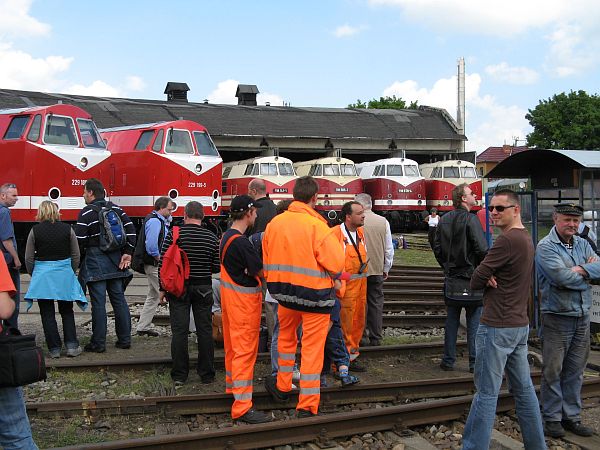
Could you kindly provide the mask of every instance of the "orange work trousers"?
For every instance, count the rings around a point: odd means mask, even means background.
[[[222,321],[225,355],[226,387],[226,393],[232,393],[234,397],[231,413],[233,419],[243,416],[252,406],[253,378],[254,368],[257,356],[262,306],[262,296],[259,285],[257,293],[253,294],[235,292],[222,285],[221,292]]]
[[[346,286],[344,294],[341,300],[341,304],[340,319],[345,343],[349,352],[351,361],[355,359],[359,356],[359,347],[361,338],[362,338],[365,326],[366,310],[366,301],[367,281],[366,274],[352,275],[352,277],[356,277],[346,282]]]
[[[279,304],[278,310],[279,328],[278,353],[279,370],[277,377],[277,387],[280,391],[287,392],[291,391],[294,364],[298,338],[296,332],[298,326],[302,324],[301,352],[300,367],[299,399],[296,409],[310,410],[313,414],[317,414],[320,400],[320,376],[322,371],[324,350],[330,319],[330,314],[315,313],[293,310]]]

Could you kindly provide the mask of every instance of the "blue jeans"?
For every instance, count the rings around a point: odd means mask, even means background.
[[[7,387],[5,388],[0,388],[0,446],[6,450],[37,450],[38,448],[32,439],[32,435],[23,397],[22,388]]]
[[[590,316],[574,317],[563,316],[558,314],[543,314],[542,338],[543,348],[543,375],[541,389],[542,408],[544,421],[560,421],[564,419],[575,421],[581,421],[580,413],[582,406],[580,394],[583,380],[583,372],[586,365],[590,346]]]
[[[527,342],[529,326],[510,328],[495,328],[480,323],[477,334],[476,343],[477,356],[475,365],[474,380],[477,391],[473,400],[463,434],[463,450],[479,450],[488,448],[496,414],[497,401],[504,372],[507,373],[509,389],[515,399],[517,415],[525,448],[529,450],[546,450],[539,404],[531,378],[527,355]]]
[[[87,283],[91,300],[92,314],[92,333],[91,344],[103,348],[106,346],[107,319],[106,310],[106,295],[107,291],[114,312],[116,333],[119,343],[124,344],[130,344],[131,340],[131,321],[129,309],[124,294],[124,278],[111,279],[96,281]]]
[[[332,323],[328,333],[325,345],[325,350],[323,368],[321,374],[328,374],[330,371],[332,361],[339,370],[339,366],[349,366],[350,362],[350,357],[343,336],[340,320],[340,313],[341,305],[339,299],[336,298],[336,302],[330,314],[330,318]]]
[[[456,359],[456,345],[461,312],[462,307],[447,305],[447,317],[445,326],[444,343],[444,355],[442,359],[442,364],[448,367],[453,367]],[[475,367],[476,351],[476,347],[475,340],[482,310],[481,306],[476,307],[465,307],[467,323],[467,340],[469,352],[469,369]]]

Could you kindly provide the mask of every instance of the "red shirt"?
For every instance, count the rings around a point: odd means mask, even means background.
[[[0,258],[0,291],[4,291],[8,293],[11,297],[15,295],[16,292],[14,284],[8,270],[7,265],[4,258]]]

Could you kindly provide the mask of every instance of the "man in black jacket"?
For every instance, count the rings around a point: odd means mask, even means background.
[[[437,227],[433,248],[436,259],[443,269],[447,278],[463,278],[468,280],[487,253],[488,247],[482,228],[476,216],[468,212],[476,203],[476,198],[468,184],[464,183],[455,187],[452,192],[453,205],[455,209],[442,216]],[[446,297],[447,315],[445,328],[444,353],[440,366],[445,371],[453,370],[456,352],[456,343],[461,311],[463,306]],[[465,306],[467,322],[467,339],[469,351],[469,371],[473,372],[475,361],[475,338],[482,310],[482,303],[478,302],[471,306]]]
[[[256,179],[251,180],[248,186],[248,195],[253,199],[256,204],[260,204],[254,224],[249,228],[245,234],[249,236],[256,233],[265,231],[267,225],[277,214],[276,206],[272,200],[266,194],[267,189],[264,180],[256,178]]]

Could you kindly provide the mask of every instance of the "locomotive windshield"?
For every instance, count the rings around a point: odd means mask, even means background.
[[[342,176],[357,176],[355,166],[352,164],[340,164],[340,172]]]
[[[220,156],[214,144],[206,132],[194,131],[193,133],[195,141],[198,151],[199,155],[204,156]]]
[[[61,116],[51,114],[47,116],[43,142],[49,144],[71,146],[78,146],[78,141],[73,120],[71,117]]]
[[[405,165],[404,168],[405,172],[405,176],[410,177],[419,177],[420,175],[419,170],[417,165]]]
[[[194,154],[194,150],[192,144],[189,132],[186,130],[177,130],[170,128],[167,134],[167,141],[165,149],[165,153],[180,154]]]
[[[326,176],[339,176],[340,174],[339,165],[337,164],[324,164],[323,167],[323,175]]]
[[[9,126],[3,138],[7,140],[14,139],[20,139],[22,136],[26,127],[26,126],[30,119],[29,115],[24,116],[19,116],[13,117]]]
[[[477,174],[475,168],[471,167],[464,167],[460,170],[462,170],[462,174],[463,178],[477,178]]]
[[[105,144],[99,133],[96,128],[95,124],[92,120],[82,119],[77,119],[77,122],[84,147],[89,148],[105,148]]]
[[[459,167],[455,166],[451,166],[449,167],[444,167],[443,174],[444,174],[444,178],[460,178],[460,176]]]
[[[387,176],[403,176],[402,166],[400,165],[387,165]]]
[[[268,176],[277,175],[277,168],[275,163],[261,163],[260,166],[260,175],[266,175]]]
[[[295,175],[292,164],[288,163],[279,163],[278,165],[279,173],[280,175],[285,176],[293,176]]]

